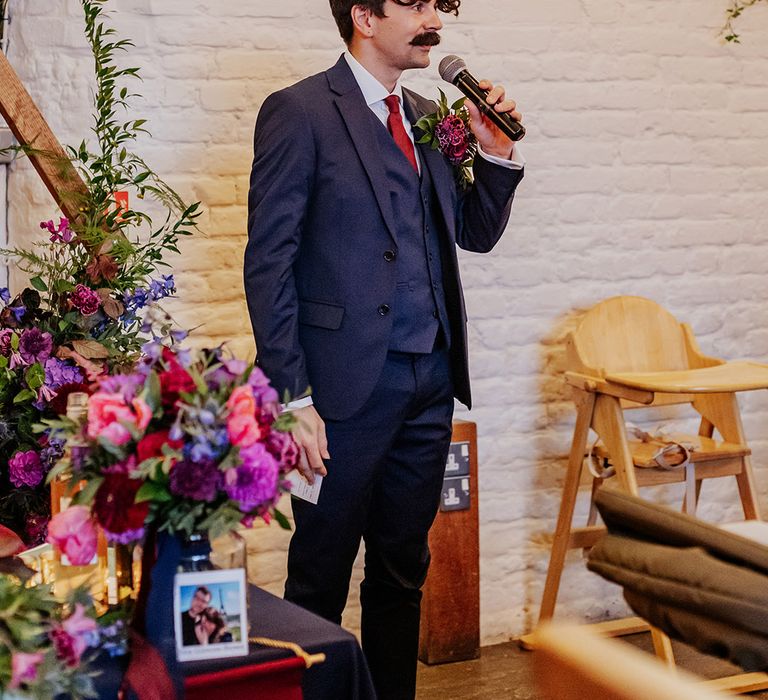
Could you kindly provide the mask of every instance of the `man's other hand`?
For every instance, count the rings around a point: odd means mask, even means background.
[[[296,420],[292,433],[300,449],[300,457],[298,467],[299,472],[305,477],[310,484],[314,483],[316,473],[324,476],[328,473],[322,459],[330,459],[328,449],[324,422],[320,417],[313,405],[292,410]]]

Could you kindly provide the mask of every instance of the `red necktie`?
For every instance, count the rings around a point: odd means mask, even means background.
[[[404,127],[400,110],[400,104],[399,97],[395,95],[390,95],[384,100],[389,111],[387,126],[390,133],[393,137],[395,142],[404,154],[418,175],[418,167],[413,144]]]

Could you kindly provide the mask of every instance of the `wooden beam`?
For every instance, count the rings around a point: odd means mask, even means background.
[[[28,157],[48,190],[66,217],[73,222],[80,217],[80,204],[88,194],[87,187],[69,159],[29,94],[26,90],[3,52],[0,52],[0,114],[4,118],[19,144],[35,149]]]

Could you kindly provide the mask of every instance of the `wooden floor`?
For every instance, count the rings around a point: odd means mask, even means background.
[[[482,648],[481,659],[466,662],[436,666],[419,665],[417,700],[503,700],[539,700],[533,685],[531,666],[531,652],[521,650],[515,642]],[[674,643],[675,656],[680,666],[703,678],[711,678],[738,673],[739,669],[725,662],[700,654],[686,645]],[[616,639],[617,643],[628,643],[648,651],[651,649],[650,634],[638,634]],[[763,700],[768,700],[768,692],[753,693],[748,697]]]

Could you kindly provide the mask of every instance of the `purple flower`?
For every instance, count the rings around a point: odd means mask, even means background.
[[[276,498],[279,472],[278,464],[274,457],[270,454],[262,443],[257,442],[249,447],[240,449],[241,465],[226,472],[224,490],[231,499],[238,502],[238,506],[242,512],[249,512],[266,503],[271,503]]]
[[[9,477],[12,484],[17,487],[27,486],[34,487],[38,485],[42,480],[44,475],[43,466],[41,462],[39,454],[33,450],[21,452],[16,452],[8,462],[9,468]]]
[[[63,455],[65,450],[65,441],[54,438],[50,438],[47,445],[40,450],[40,460],[44,470],[47,472],[54,466]]]
[[[170,489],[173,494],[198,501],[211,502],[215,500],[222,483],[222,473],[213,460],[207,459],[196,461],[185,459],[175,464],[170,472]]]
[[[10,292],[8,288],[0,288],[0,300],[3,304],[7,305],[10,301]]]
[[[88,287],[82,284],[78,284],[73,292],[70,293],[69,300],[73,307],[79,310],[85,316],[89,316],[95,314],[100,307],[101,301],[97,293]]]
[[[276,390],[270,386],[269,380],[262,370],[255,366],[248,378],[247,383],[253,390],[256,402],[258,406],[262,407],[268,404],[278,404],[279,398]]]
[[[16,322],[19,323],[25,314],[27,309],[22,305],[18,306],[8,307],[13,314]]]
[[[38,328],[31,328],[24,331],[21,336],[19,343],[19,353],[24,362],[30,365],[36,362],[43,363],[49,358],[53,349],[53,344],[52,337],[49,333],[40,331]]]
[[[139,390],[143,385],[145,381],[145,377],[141,374],[119,374],[110,376],[105,378],[99,382],[100,389],[106,393],[121,394],[128,402],[137,396]]]
[[[73,233],[69,226],[68,218],[61,217],[58,227],[54,225],[52,220],[45,222],[40,222],[40,229],[46,229],[51,233],[50,240],[52,242],[61,242],[68,243],[72,241]]]
[[[145,288],[137,288],[130,292],[125,292],[123,296],[123,301],[127,314],[129,311],[132,315],[135,311],[145,307],[149,300],[150,299],[148,290]]]
[[[54,391],[67,384],[75,384],[83,382],[84,378],[83,374],[79,367],[73,365],[65,361],[52,357],[45,361],[45,385]]]
[[[145,530],[142,526],[141,528],[127,530],[121,533],[112,533],[104,530],[106,538],[110,542],[118,544],[128,544],[139,541],[144,537]]]
[[[151,280],[149,289],[151,300],[156,301],[171,295],[175,292],[175,283],[173,275],[163,275],[161,279]]]

